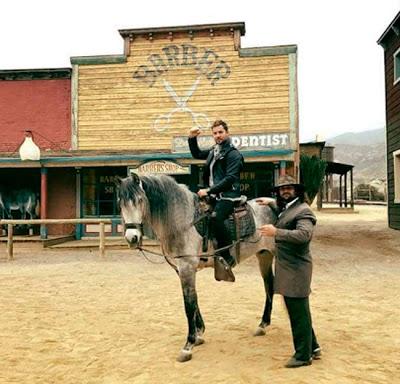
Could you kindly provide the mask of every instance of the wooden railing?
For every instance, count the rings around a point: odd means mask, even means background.
[[[7,256],[8,260],[12,260],[14,258],[13,251],[13,225],[30,225],[53,224],[100,224],[99,239],[99,254],[101,258],[105,257],[105,224],[111,224],[113,220],[109,219],[96,219],[82,218],[80,219],[35,219],[7,220],[9,219],[0,220],[0,225],[6,225],[8,233],[7,234]]]

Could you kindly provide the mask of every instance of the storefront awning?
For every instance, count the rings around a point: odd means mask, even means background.
[[[75,155],[67,156],[55,156],[43,157],[38,161],[23,161],[16,157],[0,157],[0,168],[29,168],[52,167],[65,167],[88,166],[122,166],[135,165],[142,162],[153,160],[177,160],[186,163],[201,163],[204,161],[197,161],[193,159],[190,153],[143,153],[139,154],[125,154],[119,155],[115,154],[109,155],[110,154],[85,155],[79,156]],[[266,161],[278,158],[288,160],[292,157],[295,151],[291,149],[275,149],[277,150],[259,151],[243,151],[242,153],[247,161],[255,160]],[[267,160],[261,160],[261,158],[267,158]]]

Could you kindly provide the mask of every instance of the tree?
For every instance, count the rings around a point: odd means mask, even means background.
[[[300,156],[300,179],[305,188],[305,191],[307,195],[310,206],[318,192],[323,181],[327,164],[326,161],[323,160],[314,155],[310,157],[310,156],[304,154]]]

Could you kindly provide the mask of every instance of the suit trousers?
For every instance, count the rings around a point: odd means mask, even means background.
[[[319,347],[312,325],[312,321],[308,297],[304,298],[292,298],[284,296],[285,305],[288,311],[290,321],[293,340],[295,351],[294,357],[298,360],[307,361],[312,358],[312,352]]]

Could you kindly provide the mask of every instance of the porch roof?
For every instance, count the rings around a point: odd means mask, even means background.
[[[176,160],[183,163],[189,164],[203,163],[203,161],[193,159],[190,153],[165,153],[161,152],[151,153],[136,153],[132,154],[103,153],[93,153],[75,151],[65,154],[56,154],[42,157],[39,161],[22,161],[18,156],[6,156],[0,157],[0,168],[36,168],[47,167],[108,166],[128,166],[152,160],[168,160],[172,161]],[[246,160],[250,162],[259,161],[263,161],[264,157],[267,161],[286,160],[292,160],[295,151],[291,149],[275,149],[277,150],[253,151],[241,151]]]

